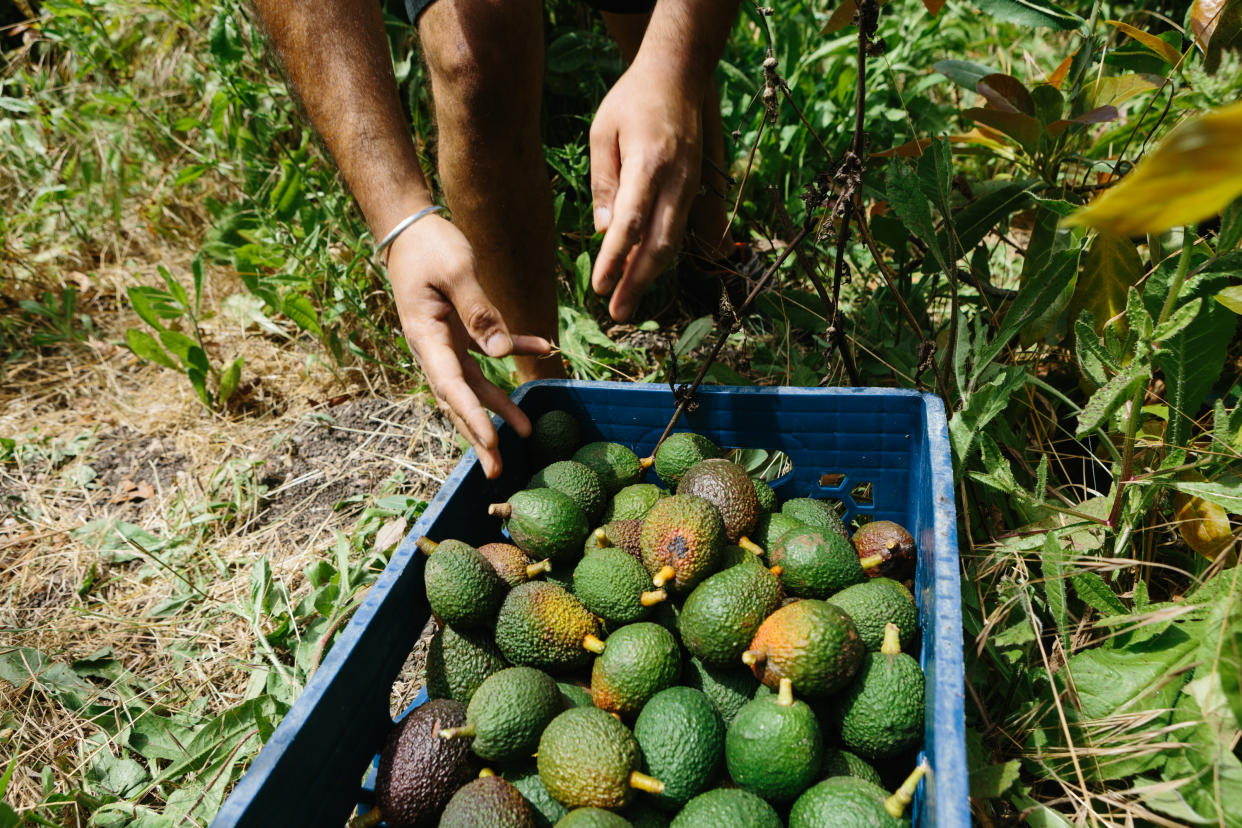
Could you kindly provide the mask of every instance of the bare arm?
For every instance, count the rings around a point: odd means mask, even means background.
[[[698,185],[701,160],[701,103],[737,12],[738,0],[658,0],[635,60],[601,104],[591,130],[591,170],[596,229],[606,233],[593,272],[593,287],[599,295],[613,291],[609,312],[618,320],[628,318],[645,287],[673,257]]]
[[[258,11],[296,91],[354,195],[376,239],[382,238],[403,218],[432,203],[400,105],[379,2],[256,0]],[[510,334],[501,316],[479,285],[471,244],[449,221],[431,214],[402,232],[388,252],[388,272],[404,333],[441,408],[476,449],[488,478],[498,476],[501,466],[496,433],[485,407],[501,414],[520,434],[529,434],[530,422],[499,388],[488,382],[467,350],[470,346],[496,357],[512,354],[548,354],[551,345],[543,338]]]

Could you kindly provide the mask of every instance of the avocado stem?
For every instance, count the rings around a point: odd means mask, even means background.
[[[652,577],[653,585],[658,588],[662,587],[669,581],[675,578],[676,574],[676,570],[670,565],[665,565]]]
[[[438,543],[425,536],[420,536],[415,542],[416,547],[424,554],[429,556],[435,552],[439,545]]]
[[[769,571],[775,576],[779,577],[783,571],[783,566],[778,564],[770,567]]]
[[[880,650],[885,655],[893,656],[901,653],[900,640],[900,633],[898,628],[894,623],[890,622],[885,625],[884,635]]]
[[[443,739],[452,739],[462,737],[473,737],[476,733],[474,724],[467,724],[462,726],[440,729],[439,736]]]
[[[507,503],[498,503],[489,505],[488,510],[488,514],[492,516],[499,517],[503,519],[509,519],[512,515],[513,509],[511,505]]]
[[[378,807],[372,807],[366,812],[353,817],[347,824],[347,828],[373,828],[373,826],[378,826],[383,819],[383,815]]]
[[[758,556],[762,556],[764,554],[764,550],[744,535],[737,541],[737,546],[747,550]]]
[[[479,770],[478,778],[484,778],[491,777],[496,775],[494,771],[491,768],[485,767]]]
[[[640,458],[639,463],[641,469],[646,470],[650,468],[654,465],[654,456],[647,456],[649,457]]]
[[[747,650],[742,654],[741,659],[744,664],[748,666],[753,666],[762,662],[766,659],[766,655],[763,651],[757,650]]]
[[[585,649],[598,655],[604,652],[606,646],[604,641],[592,634],[587,634],[583,640],[582,645]]]
[[[594,531],[593,535],[596,545],[600,548],[607,548],[613,545],[608,537],[603,527],[599,527]]]
[[[524,569],[528,580],[533,578],[542,573],[546,573],[552,570],[550,559],[544,559],[538,562],[530,564]]]
[[[920,781],[930,768],[924,760],[910,775],[903,783],[896,792],[886,799],[884,805],[885,811],[895,818],[901,818],[912,800],[915,792]]]
[[[637,771],[632,771],[629,777],[629,785],[633,788],[654,794],[662,794],[665,790],[665,784],[659,780],[655,778]]]
[[[640,602],[643,607],[650,607],[668,599],[668,594],[666,590],[661,588],[656,590],[646,591],[640,594]]]
[[[875,568],[881,565],[884,561],[884,555],[873,555],[866,557],[860,558],[860,564],[864,570],[867,570]]]
[[[792,680],[786,677],[780,679],[778,691],[778,703],[782,706],[788,707],[792,705],[794,700],[792,686]]]

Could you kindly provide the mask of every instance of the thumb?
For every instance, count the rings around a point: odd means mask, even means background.
[[[448,297],[468,334],[482,352],[491,357],[501,357],[512,353],[514,343],[500,312],[491,302],[476,279],[471,277],[460,277],[453,285]]]
[[[597,118],[592,125],[590,136],[590,174],[595,230],[600,233],[607,231],[612,219],[612,212],[618,186],[621,165],[616,130],[604,127],[604,122]]]

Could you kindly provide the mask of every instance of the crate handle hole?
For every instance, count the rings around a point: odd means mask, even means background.
[[[826,472],[819,478],[819,486],[826,489],[833,489],[840,488],[845,482],[846,474],[839,472]]]
[[[874,502],[874,494],[873,483],[868,481],[862,481],[855,484],[850,491],[850,498],[856,506],[871,506]]]

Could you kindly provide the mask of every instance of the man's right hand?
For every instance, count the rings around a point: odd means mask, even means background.
[[[496,412],[523,437],[530,434],[531,422],[502,390],[487,380],[467,348],[472,348],[495,358],[510,355],[548,355],[552,345],[543,337],[511,335],[501,315],[482,290],[477,277],[473,252],[464,235],[448,221],[435,214],[424,217],[401,233],[389,249],[388,271],[404,335],[421,365],[439,406],[475,449],[488,479],[499,475],[501,466],[497,434],[486,409]]]

